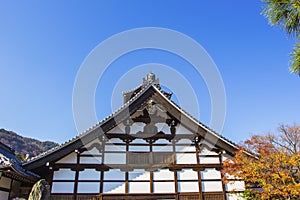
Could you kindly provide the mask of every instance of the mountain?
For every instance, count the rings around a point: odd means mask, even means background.
[[[57,143],[49,141],[45,141],[43,142],[35,139],[24,137],[23,137],[12,131],[8,131],[4,129],[0,129],[0,142],[1,142],[15,150],[15,153],[20,156],[23,157],[27,154],[31,157],[33,157],[56,146],[58,145]]]

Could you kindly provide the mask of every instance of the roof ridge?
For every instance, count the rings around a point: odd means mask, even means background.
[[[218,136],[224,140],[232,144],[237,147],[240,145],[238,145],[234,142],[228,139],[217,132],[201,122],[197,119],[182,108],[176,103],[172,100],[167,98],[165,98],[169,101],[181,111],[186,115],[192,119],[196,122],[201,126],[209,131],[213,133],[217,136]],[[161,93],[162,93],[161,90],[156,87],[155,88]],[[165,95],[161,94],[161,95],[165,97]]]
[[[122,94],[133,92],[143,86],[143,84],[141,84],[136,87],[132,89],[127,91],[123,91]]]
[[[133,102],[141,96],[151,87],[153,87],[159,94],[173,105],[181,112],[201,127],[223,141],[231,146],[231,147],[238,148],[238,145],[234,142],[226,138],[212,129],[207,126],[191,115],[186,111],[183,109],[173,101],[164,95],[159,87],[158,88],[154,82],[149,82],[136,94],[119,108],[116,110],[111,114],[95,124],[74,137],[63,143],[38,155],[23,163],[23,165],[33,162],[36,160],[48,155],[53,152],[65,147],[71,143],[74,142],[90,133],[94,130],[102,126],[102,125],[113,117],[117,115],[126,108]]]
[[[26,164],[47,155],[52,152],[65,146],[86,135],[93,130],[94,130],[101,126],[103,123],[119,113],[121,111],[127,107],[128,105],[139,97],[152,85],[155,85],[151,83],[150,83],[146,85],[141,89],[141,90],[128,101],[125,103],[119,108],[111,114],[95,124],[90,127],[74,137],[63,143],[37,155],[38,156],[33,157],[27,161],[26,161],[22,164]]]

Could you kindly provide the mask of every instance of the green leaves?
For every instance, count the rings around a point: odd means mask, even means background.
[[[292,73],[297,73],[300,77],[300,42],[298,42],[293,49],[293,51],[291,57],[291,64],[290,69]]]
[[[300,31],[300,1],[298,0],[263,0],[265,7],[262,13],[268,20],[271,25],[276,25],[284,29],[288,35],[293,36],[294,36],[298,39],[299,39]],[[291,72],[300,75],[300,46],[298,42],[292,52],[291,60],[291,64],[290,66]]]
[[[300,2],[296,0],[264,0],[265,7],[262,13],[267,18],[268,18],[270,24],[273,25],[278,25],[284,28],[284,29],[289,35],[293,34],[297,36],[300,30],[299,22],[300,18]]]

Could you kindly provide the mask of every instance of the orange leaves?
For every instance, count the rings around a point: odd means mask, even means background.
[[[269,134],[264,136],[256,135],[245,142],[242,148],[237,151],[232,161],[226,160],[224,163],[224,170],[221,172],[232,176],[223,176],[228,179],[228,177],[237,177],[241,178],[245,181],[248,188],[253,194],[257,194],[258,199],[300,199],[300,151],[300,130],[299,126],[280,126],[280,133],[276,135]],[[250,151],[253,153],[251,157]],[[256,188],[262,188],[259,190]]]

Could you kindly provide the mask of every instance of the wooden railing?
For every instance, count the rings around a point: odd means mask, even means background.
[[[101,200],[99,196],[97,195],[77,195],[76,200]],[[74,200],[74,195],[51,195],[51,200]]]
[[[203,193],[201,198],[201,194],[197,193],[182,193],[180,194],[150,194],[152,195],[146,194],[119,194],[121,195],[115,194],[110,194],[90,195],[86,194],[86,195],[81,194],[76,195],[76,200],[116,200],[114,199],[123,200],[136,199],[141,200],[150,199],[154,200],[159,199],[164,199],[185,200],[224,200],[224,194],[222,193]],[[51,200],[74,200],[74,195],[70,194],[71,195],[51,195]]]
[[[206,200],[224,200],[225,198],[223,193],[203,193],[203,198],[201,199]]]

